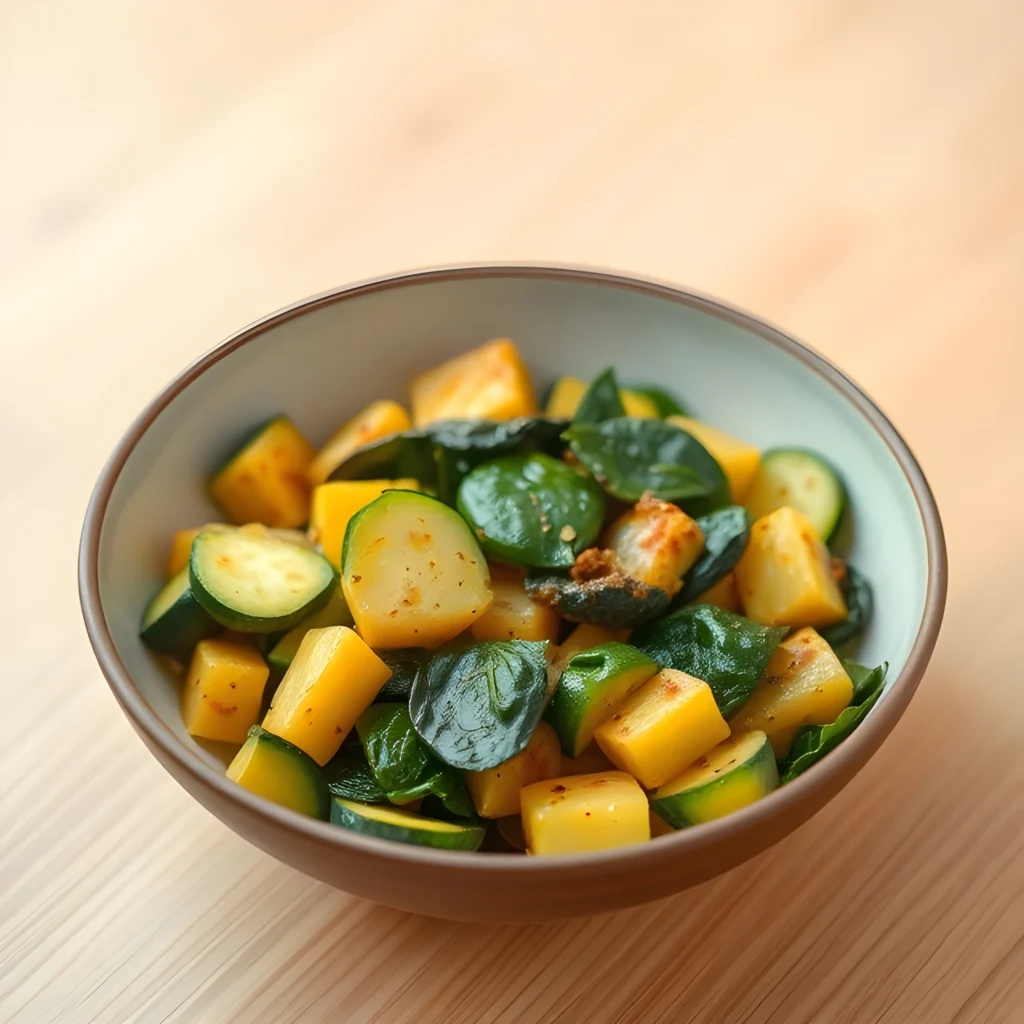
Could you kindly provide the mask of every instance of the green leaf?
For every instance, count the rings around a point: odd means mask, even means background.
[[[667,610],[670,602],[667,593],[662,589],[621,574],[617,574],[577,583],[568,576],[551,573],[537,573],[528,575],[526,582],[527,593],[534,601],[554,607],[562,617],[574,622],[586,622],[609,628],[632,628],[655,618]]]
[[[788,631],[787,627],[766,627],[712,605],[701,605],[683,607],[662,619],[636,630],[629,642],[662,666],[682,671],[708,683],[723,716],[730,714],[744,703],[761,678],[774,651]]]
[[[367,803],[381,803],[387,801],[387,795],[378,782],[368,762],[363,748],[357,744],[343,746],[339,751],[322,769],[331,795]]]
[[[329,480],[391,479],[414,478],[423,486],[432,488],[436,485],[437,471],[433,453],[433,441],[427,432],[420,430],[411,430],[382,438],[359,448],[348,456],[329,476]]]
[[[664,419],[672,415],[688,416],[689,414],[683,403],[675,396],[663,389],[647,385],[627,385],[628,389],[647,397],[655,406],[660,417]]]
[[[610,419],[624,417],[626,413],[620,394],[614,371],[610,368],[605,370],[594,379],[581,399],[573,418],[573,424],[589,423],[594,424]]]
[[[574,424],[561,436],[568,442],[574,455],[588,468],[605,490],[621,500],[636,502],[648,491],[658,498],[679,502],[686,510],[697,509],[702,513],[728,503],[728,482],[720,466],[697,440],[677,426],[660,420],[620,418],[596,424]]]
[[[854,683],[853,702],[831,724],[823,726],[802,726],[795,735],[787,755],[779,765],[781,783],[790,782],[820,760],[853,732],[865,718],[884,690],[884,681],[888,666],[884,664],[873,669],[868,669],[855,663],[843,662]]]
[[[397,649],[378,652],[378,655],[393,673],[375,699],[376,703],[389,702],[408,701],[414,682],[426,668],[432,653],[421,649]]]
[[[417,733],[445,763],[461,769],[481,770],[495,766],[525,749],[543,712],[547,689],[546,642],[513,641],[489,642],[465,646],[457,644],[439,650],[432,658],[427,673],[416,681],[410,699],[410,711]]]
[[[747,510],[739,506],[730,506],[696,519],[705,537],[704,552],[686,575],[682,589],[674,599],[673,606],[677,607],[692,602],[730,572],[743,554],[749,538],[751,518]]]
[[[847,564],[842,586],[843,595],[847,605],[848,614],[846,619],[829,627],[820,630],[820,634],[833,649],[850,642],[863,632],[870,621],[873,611],[873,592],[869,581],[856,569],[851,565]]]
[[[358,720],[356,728],[375,778],[391,802],[401,805],[431,793],[439,797],[449,810],[461,816],[471,816],[475,813],[462,776],[458,770],[442,762],[416,732],[406,704],[373,704]]]
[[[520,453],[501,457],[478,466],[464,478],[458,492],[457,508],[477,534],[485,553],[500,560],[538,568],[571,567],[578,552],[595,543],[603,523],[605,498],[597,484],[558,459],[539,453]]]

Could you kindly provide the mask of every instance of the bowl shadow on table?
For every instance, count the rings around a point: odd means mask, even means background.
[[[471,1021],[486,1009],[488,1019],[535,1019],[520,1007],[526,990],[549,990],[544,999],[572,1019],[598,1012],[602,1019],[627,1020],[630,1003],[642,992],[663,993],[651,999],[737,999],[750,998],[751,981],[787,969],[799,980],[821,959],[818,944],[848,946],[887,910],[883,902],[867,917],[859,911],[898,866],[900,871],[913,871],[914,836],[927,826],[923,816],[936,806],[936,791],[954,770],[946,754],[963,721],[967,702],[954,685],[955,673],[937,666],[924,680],[921,693],[880,751],[850,785],[812,820],[782,842],[722,876],[668,899],[623,911],[600,914],[600,892],[594,894],[595,916],[524,925],[480,925],[430,919],[363,902],[348,903],[337,915],[338,925],[355,911],[372,933],[406,932],[420,962],[372,1019],[401,1019],[402,994],[415,987],[417,1007],[427,1006],[433,990],[440,1005],[451,1005],[451,987],[457,985]],[[345,957],[323,965],[337,976],[325,981],[325,1001],[336,988],[348,988]],[[723,979],[734,977],[735,994],[723,995]]]

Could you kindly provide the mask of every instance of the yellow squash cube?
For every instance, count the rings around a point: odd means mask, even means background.
[[[549,395],[545,411],[549,417],[572,419],[589,385],[583,381],[569,376],[558,380],[553,387]],[[619,393],[626,415],[635,418],[659,418],[657,406],[649,397],[636,391],[620,388]]]
[[[681,589],[684,575],[699,558],[704,548],[704,536],[698,524],[677,506],[645,494],[638,503],[618,517],[609,527],[603,539],[603,546],[613,551],[623,572],[635,579],[664,590],[671,598]]]
[[[263,723],[263,728],[300,748],[322,766],[333,757],[358,718],[372,702],[392,672],[351,628],[341,626],[308,630],[277,691]]]
[[[340,560],[346,528],[353,515],[387,490],[419,490],[418,481],[411,479],[390,480],[334,481],[318,485],[313,491],[309,527],[309,537],[312,542],[320,545],[324,555],[336,570],[340,570]]]
[[[514,343],[508,339],[497,339],[419,375],[413,382],[411,390],[413,419],[417,427],[444,420],[459,419],[487,419],[500,421],[537,413],[537,404],[528,371]]]
[[[484,818],[499,818],[520,813],[520,792],[524,787],[559,775],[561,770],[561,749],[555,730],[545,722],[540,722],[526,748],[513,757],[490,769],[464,772],[465,781],[477,813]]]
[[[601,725],[595,732],[595,740],[612,763],[633,776],[648,790],[663,784],[730,735],[730,731],[717,706],[710,687],[703,681],[676,670],[663,669],[642,686],[620,706],[619,711]]]
[[[742,614],[742,606],[734,572],[729,572],[720,580],[703,593],[693,600],[692,604],[710,604],[733,613]]]
[[[778,757],[785,754],[798,727],[805,724],[824,725],[832,723],[850,703],[853,693],[852,681],[827,642],[813,628],[803,628],[785,639],[775,651],[762,678],[749,698],[731,718],[730,723],[733,732],[763,731],[770,739]]]
[[[525,787],[521,792],[522,821],[527,852],[534,855],[571,854],[614,848],[648,841],[651,837],[648,799],[635,780],[623,772],[609,771],[594,774],[555,778]]]
[[[716,428],[690,418],[681,416],[670,416],[667,421],[682,428],[699,441],[719,464],[729,481],[732,500],[736,503],[740,503],[748,490],[759,465],[761,456],[759,449]]]
[[[831,625],[846,618],[847,610],[840,588],[832,574],[830,554],[806,518],[793,508],[783,507],[753,523],[747,548],[734,570],[745,615],[754,621],[766,625],[798,627]]]
[[[333,471],[356,449],[392,434],[408,430],[410,426],[409,415],[401,405],[391,400],[380,400],[372,403],[335,433],[313,459],[307,468],[306,474],[309,484],[315,487],[325,482]]]
[[[524,576],[521,572],[496,566],[490,566],[492,599],[490,606],[470,627],[471,635],[479,641],[506,641],[512,639],[556,642],[559,636],[562,620],[552,607],[534,602],[526,593]]]
[[[242,744],[245,740],[249,730],[258,720],[264,688],[269,675],[269,667],[253,647],[220,639],[207,639],[199,642],[194,649],[181,697],[181,708],[183,723],[190,734],[203,739]]]
[[[280,416],[268,423],[254,434],[236,454],[214,475],[209,484],[210,495],[237,524],[256,522],[269,527],[299,527],[307,523],[309,512],[309,488],[305,473],[316,451],[286,416]]]

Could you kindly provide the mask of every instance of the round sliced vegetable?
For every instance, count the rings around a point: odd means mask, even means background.
[[[273,802],[301,813],[327,820],[330,810],[328,785],[320,768],[304,751],[255,724],[250,730],[248,737],[227,769],[227,777],[253,792]]]
[[[760,799],[778,787],[779,776],[771,744],[764,732],[754,731],[733,736],[714,748],[674,779],[650,793],[651,808],[676,829],[696,825],[723,817]]]
[[[560,460],[541,453],[521,453],[498,458],[478,466],[464,478],[458,490],[457,508],[476,531],[486,552],[501,560],[536,568],[571,567],[577,554],[596,540],[603,522],[605,505],[604,495],[597,484]]]
[[[293,543],[243,530],[226,532],[202,532],[193,543],[189,569],[190,585],[195,598],[215,620],[227,628],[240,632],[267,633],[290,629],[327,603],[336,584],[334,572],[328,561],[317,553]]]
[[[834,648],[846,644],[861,634],[870,621],[873,611],[873,592],[869,581],[851,565],[847,564],[841,586],[848,613],[845,619],[820,631],[821,636]]]
[[[174,575],[159,591],[146,608],[141,625],[141,638],[150,648],[158,653],[167,655],[184,664],[188,660],[192,650],[198,642],[216,635],[222,628],[199,603],[193,595],[189,581],[189,572],[187,566]]]
[[[459,514],[438,500],[418,492],[390,490],[357,512],[347,527],[341,560],[343,593],[361,636],[373,649],[434,648],[459,634],[485,613],[492,599],[488,566],[472,531]]]
[[[476,824],[463,824],[433,819],[399,808],[381,804],[364,804],[341,798],[333,798],[329,817],[333,824],[367,835],[399,842],[444,849],[474,851],[480,846],[486,833],[486,827]]]
[[[658,671],[657,663],[636,649],[618,642],[611,642],[578,654],[570,660],[560,676],[552,701],[544,717],[555,729],[565,754],[570,757],[578,757],[590,743],[598,725],[612,714],[623,700]]]
[[[824,457],[808,449],[778,449],[766,450],[743,503],[755,520],[786,506],[796,509],[808,519],[821,539],[827,542],[836,530],[841,520],[847,501],[845,489],[837,472]]]
[[[704,535],[704,551],[685,576],[682,588],[677,595],[674,602],[676,606],[688,603],[706,592],[730,572],[743,554],[749,538],[751,523],[750,514],[741,506],[730,506],[697,519],[697,524]]]

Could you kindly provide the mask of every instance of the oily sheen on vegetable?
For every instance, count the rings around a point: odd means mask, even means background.
[[[407,843],[457,856],[519,851],[535,856],[579,855],[650,841],[736,813],[811,769],[854,731],[883,696],[886,670],[846,660],[870,626],[877,595],[841,544],[855,515],[840,469],[800,438],[764,453],[721,421],[702,396],[620,381],[613,367],[550,382],[543,414],[529,369],[512,340],[500,337],[413,376],[407,395],[367,395],[366,407],[340,410],[335,432],[308,439],[298,409],[259,422],[212,467],[205,485],[213,507],[197,522],[182,524],[155,558],[167,570],[140,616],[141,641],[178,677],[183,726],[195,739],[233,750],[226,777],[265,801],[376,841]]]

